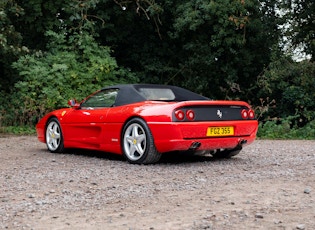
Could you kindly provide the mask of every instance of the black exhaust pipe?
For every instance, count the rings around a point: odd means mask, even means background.
[[[194,151],[198,149],[201,145],[201,143],[199,142],[193,142],[190,147],[189,149],[190,151]]]
[[[247,143],[247,140],[241,139],[243,140],[240,140],[238,145],[242,146]]]
[[[238,142],[238,144],[235,149],[236,150],[242,150],[243,146],[244,145],[248,142],[246,141],[248,140],[242,139]]]

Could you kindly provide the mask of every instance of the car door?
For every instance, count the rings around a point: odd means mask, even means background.
[[[89,148],[98,149],[101,142],[103,141],[101,137],[106,130],[107,114],[110,109],[114,104],[118,93],[118,89],[108,89],[99,91],[92,95],[82,102],[78,108],[74,108],[71,112],[64,116],[63,121],[63,129],[65,139],[73,143],[75,142],[77,147],[84,148]]]

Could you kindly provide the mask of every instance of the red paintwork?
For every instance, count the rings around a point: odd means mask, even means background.
[[[201,147],[197,150],[212,150],[222,148],[233,148],[237,146],[240,140],[247,140],[247,144],[251,143],[255,140],[258,126],[257,120],[232,121],[224,121],[216,122],[212,121],[204,122],[172,122],[172,114],[175,109],[185,106],[202,105],[239,105],[249,107],[247,103],[243,102],[229,101],[196,101],[174,102],[156,102],[146,101],[123,106],[90,110],[84,109],[67,108],[54,111],[48,114],[40,120],[36,127],[39,140],[45,143],[45,127],[49,118],[54,117],[58,118],[60,123],[64,139],[64,148],[82,148],[98,150],[120,154],[122,154],[121,145],[121,134],[124,124],[130,119],[134,117],[139,117],[146,121],[151,131],[157,150],[161,153],[177,150],[188,150],[192,143],[196,141],[201,142]],[[207,128],[211,126],[234,126],[235,134],[233,137],[219,137],[221,138],[206,137]]]

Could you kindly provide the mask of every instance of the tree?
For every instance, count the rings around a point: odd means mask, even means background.
[[[189,0],[167,0],[163,1],[149,0],[72,0],[68,1],[56,0],[31,0],[27,2],[20,0],[7,0],[5,4],[13,9],[15,3],[21,10],[20,16],[7,13],[5,24],[20,37],[16,47],[25,47],[27,55],[20,53],[10,60],[6,56],[2,56],[0,61],[11,60],[4,66],[13,73],[9,84],[5,84],[9,91],[26,89],[33,92],[31,87],[37,87],[36,96],[42,99],[50,95],[41,91],[36,81],[46,84],[46,80],[50,75],[70,86],[74,82],[70,70],[76,71],[82,80],[89,81],[98,75],[96,66],[92,75],[87,77],[86,73],[93,70],[92,61],[99,65],[102,59],[115,63],[115,68],[111,72],[117,81],[118,71],[122,71],[122,80],[137,82],[139,78],[142,82],[179,85],[215,99],[240,99],[249,101],[254,104],[260,101],[256,93],[256,77],[269,65],[272,55],[282,56],[279,46],[278,9],[277,0],[217,0],[213,1]],[[62,90],[55,81],[55,88],[49,94],[55,95],[53,102],[47,101],[46,109],[61,106],[61,99],[56,89]],[[87,59],[80,59],[83,51],[92,56]],[[15,69],[11,69],[11,63],[17,60],[14,65]],[[74,63],[80,63],[84,72]],[[93,48],[104,53],[92,52]],[[0,77],[7,79],[8,75],[6,74]],[[138,78],[132,78],[135,73]],[[60,61],[65,60],[64,66]],[[6,37],[11,35],[7,32]],[[84,46],[78,44],[83,42]]]
[[[11,122],[22,124],[26,123],[31,124],[46,113],[57,108],[66,107],[68,99],[75,98],[79,101],[96,90],[102,88],[106,85],[110,85],[118,83],[125,83],[129,81],[135,81],[134,75],[117,66],[115,59],[110,56],[111,50],[107,47],[99,46],[91,35],[83,31],[76,33],[67,37],[65,33],[58,34],[48,30],[49,43],[47,52],[38,52],[32,55],[27,55],[21,58],[16,62],[12,65],[24,79],[15,84],[15,90],[11,97],[10,114],[21,114],[17,117],[23,120],[14,120],[15,116]]]
[[[24,1],[20,0],[4,0],[0,2],[0,81],[0,91],[3,90],[8,93],[13,87],[15,82],[21,79],[19,75],[11,68],[11,64],[22,56],[38,50],[46,50],[47,37],[45,35],[47,30],[59,31],[63,28],[67,28],[69,32],[71,28],[76,28],[80,23],[76,24],[82,14],[78,14],[79,10],[89,9],[90,5],[84,6],[76,1],[65,2],[60,0],[49,1],[37,0]]]
[[[315,2],[312,0],[285,0],[284,8],[286,11],[286,18],[289,23],[289,27],[286,34],[291,40],[294,47],[303,47],[303,51],[307,54],[311,55],[312,61],[315,61],[315,19],[314,21],[315,15]]]
[[[130,72],[123,68],[118,67],[115,59],[111,55],[111,49],[107,46],[100,45],[93,37],[98,35],[94,32],[97,22],[103,23],[102,19],[94,15],[89,14],[89,11],[95,7],[98,1],[73,1],[69,2],[62,7],[61,2],[55,1],[56,5],[51,14],[47,14],[47,21],[39,22],[34,19],[40,17],[46,17],[44,11],[52,1],[31,0],[34,4],[34,11],[32,16],[25,16],[24,21],[16,18],[14,29],[18,28],[22,30],[23,25],[35,24],[22,31],[23,40],[30,48],[29,54],[25,55],[20,55],[17,61],[11,63],[19,78],[11,83],[15,86],[9,88],[10,94],[6,95],[6,100],[1,100],[0,107],[1,115],[0,120],[7,124],[34,124],[38,118],[47,112],[60,107],[65,107],[68,99],[75,97],[79,100],[96,90],[108,85],[119,83],[134,82],[138,79]],[[25,13],[30,12],[30,7],[25,3]]]
[[[264,12],[265,7],[260,5],[259,1],[253,0],[246,1],[238,0],[198,1],[200,0],[172,1],[160,1],[156,11],[150,12],[148,16],[140,12],[134,1],[119,1],[120,5],[115,7],[108,2],[99,8],[108,8],[113,10],[107,11],[107,16],[111,19],[100,33],[100,39],[114,49],[114,54],[119,64],[129,68],[140,76],[143,82],[181,85],[213,98],[234,98],[241,97],[246,100],[252,97],[245,92],[253,86],[255,78],[269,62],[273,46],[277,47],[279,33],[272,15]],[[161,24],[157,24],[151,18],[157,17],[156,13]],[[272,18],[274,22],[265,25],[267,20]],[[273,6],[270,2],[269,9]],[[148,8],[148,5],[141,5]]]
[[[295,62],[289,57],[282,57],[273,60],[263,73],[258,77],[256,89],[257,96],[261,98],[262,105],[261,108],[265,109],[260,111],[261,120],[276,119],[282,119],[291,118],[292,124],[301,127],[315,119],[315,114],[314,110],[315,104],[314,100],[315,96],[314,88],[315,84],[315,63],[306,60],[301,62]]]
[[[23,17],[24,13],[23,9],[13,0],[0,1],[0,64],[0,93],[3,89],[6,92],[10,91],[8,89],[18,78],[10,66],[12,62],[17,60],[20,55],[24,54],[29,52],[28,48],[22,45],[22,37],[19,31],[16,30],[13,24],[13,19]]]

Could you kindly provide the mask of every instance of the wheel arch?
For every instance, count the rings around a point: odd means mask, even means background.
[[[139,115],[133,115],[129,117],[123,122],[122,128],[123,127],[131,120],[135,118],[138,118],[144,120],[146,122],[147,122],[146,119],[143,119],[145,118]]]
[[[123,138],[123,131],[127,123],[131,120],[137,118],[141,119],[145,122],[147,123],[146,119],[145,119],[141,116],[137,115],[133,115],[133,116],[128,117],[123,123],[121,127],[120,134],[121,141]],[[120,144],[121,146],[122,149],[122,140]]]

